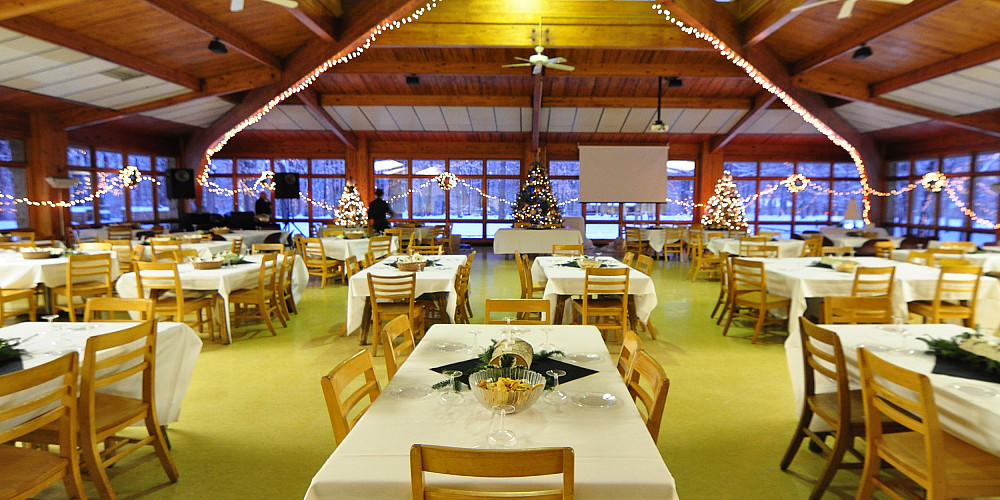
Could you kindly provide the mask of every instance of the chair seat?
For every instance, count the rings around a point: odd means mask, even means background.
[[[123,422],[130,424],[143,418],[146,410],[146,405],[142,400],[98,392],[95,394],[96,422],[96,429],[99,436],[103,433],[124,427]]]
[[[994,493],[984,494],[982,490],[975,487],[985,484],[996,483],[996,478],[1000,477],[1000,458],[965,442],[947,433],[943,433],[945,456],[944,469],[950,489],[959,497],[974,496],[1000,496],[1000,485],[994,486]],[[925,461],[923,436],[915,432],[890,433],[882,436],[883,452],[890,457],[897,457],[905,463],[916,464],[926,470],[927,466]],[[971,494],[962,494],[962,487],[969,487]]]
[[[410,308],[408,303],[394,303],[390,302],[384,303],[379,302],[379,313],[384,316],[395,315],[408,315],[410,312]],[[418,304],[414,307],[414,311],[423,314],[423,305]]]
[[[838,409],[837,393],[829,393],[817,394],[806,399],[812,408],[814,413],[828,422],[834,422],[839,418]],[[864,429],[864,420],[863,395],[861,389],[849,391],[851,409],[850,422],[851,426],[860,429]],[[883,425],[884,432],[895,432],[905,429],[883,415],[882,417]]]
[[[107,286],[102,282],[87,282],[85,283],[75,283],[73,286],[73,291],[75,295],[81,295],[99,293],[107,293]],[[64,285],[63,286],[53,287],[52,292],[57,295],[61,294],[65,294],[68,286]]]
[[[244,302],[256,302],[260,293],[259,288],[252,288],[248,289],[241,289],[231,292],[229,296],[229,303]],[[265,296],[266,295],[272,292],[264,291]]]
[[[27,493],[33,493],[33,486],[46,481],[40,481],[41,477],[51,478],[59,476],[66,469],[66,462],[57,454],[29,448],[20,448],[9,445],[0,445],[0,464],[4,464],[3,471],[3,481],[0,481],[0,498],[15,498],[20,497]]]
[[[622,302],[621,298],[609,299],[600,298],[598,299],[592,299],[588,301],[588,313],[592,315],[600,315],[594,313],[604,312],[608,312],[616,314],[621,314],[622,306]],[[573,309],[581,311],[583,310],[583,303],[582,299],[573,299]]]
[[[212,298],[201,296],[193,299],[185,298],[184,305],[184,312],[195,311],[212,306]],[[176,300],[172,298],[161,298],[155,303],[154,310],[157,313],[172,313],[176,311]]]
[[[972,313],[969,307],[958,304],[954,304],[945,302],[941,302],[938,311],[938,316],[957,317],[968,317]],[[934,304],[930,301],[916,301],[908,303],[908,307],[911,312],[924,316],[929,316],[934,314]]]
[[[734,298],[734,302],[738,305],[753,307],[757,307],[763,302],[768,309],[782,307],[790,305],[790,300],[789,298],[767,293],[765,291],[763,301],[759,291],[740,293]]]

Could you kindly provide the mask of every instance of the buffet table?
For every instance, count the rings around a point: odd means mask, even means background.
[[[438,347],[473,342],[467,325],[439,325],[431,328],[382,393],[314,477],[305,495],[306,500],[336,499],[411,498],[409,458],[410,447],[417,443],[470,448],[485,447],[492,420],[491,412],[479,404],[468,390],[463,391],[466,400],[460,406],[443,406],[436,392],[417,400],[394,396],[394,389],[411,385],[431,385],[445,378],[429,368],[473,357],[465,352],[447,351]],[[558,326],[550,333],[550,341],[566,352],[596,354],[598,359],[582,365],[599,372],[559,386],[569,396],[585,392],[611,393],[618,402],[609,408],[583,408],[571,402],[561,406],[548,405],[541,397],[529,410],[506,417],[505,424],[518,436],[515,448],[572,447],[575,455],[575,499],[677,499],[674,481],[629,395],[598,330],[592,326]],[[451,476],[434,476],[434,484],[481,484],[488,488],[497,481]],[[484,346],[493,338],[499,338],[502,325],[474,325],[487,335],[479,335],[479,343]],[[548,485],[559,479],[544,476],[514,480],[519,486]],[[521,338],[535,345],[543,343],[546,335],[534,327]]]
[[[496,230],[493,242],[493,250],[495,254],[512,254],[516,252],[524,254],[552,254],[553,245],[583,245],[583,239],[580,232],[574,229],[541,229],[505,228]]]

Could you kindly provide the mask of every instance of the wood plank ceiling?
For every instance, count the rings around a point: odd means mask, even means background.
[[[664,88],[661,116],[671,135],[716,135],[723,146],[728,133],[805,136],[817,132],[780,103],[765,103],[761,89],[705,42],[684,34],[651,11],[650,2],[609,0],[445,0],[418,21],[384,34],[361,57],[327,71],[309,90],[314,107],[293,97],[251,128],[259,130],[332,131],[331,136],[350,138],[346,133],[529,133],[536,82],[529,68],[502,68],[541,43],[550,57],[565,57],[576,72],[544,71],[538,130],[543,134],[649,134],[649,126],[656,118],[658,77],[680,76],[683,86]],[[247,0],[243,12],[230,13],[225,0],[34,0],[0,0],[0,104],[30,95],[31,103],[7,107],[0,112],[27,113],[35,110],[57,112],[57,122],[70,129],[100,124],[136,115],[208,129],[261,88],[277,83],[318,44],[335,42],[365,22],[369,13],[403,4],[402,0],[300,0],[300,9],[291,10],[258,0]],[[848,19],[836,19],[839,1],[795,12],[790,9],[813,0],[740,0],[717,4],[703,0],[678,0],[664,5],[711,18],[700,21],[738,36],[741,50],[762,53],[784,67],[797,91],[811,93],[861,134],[900,128],[893,138],[929,122],[1000,137],[996,114],[1000,106],[1000,2],[993,0],[916,0],[907,6],[860,0]],[[227,45],[228,54],[215,54],[205,47],[216,36]],[[864,42],[875,54],[862,60],[850,56]],[[419,85],[407,85],[406,75],[419,77]]]

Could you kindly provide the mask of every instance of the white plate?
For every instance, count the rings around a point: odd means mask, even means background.
[[[400,399],[421,399],[430,396],[433,392],[430,386],[424,385],[404,385],[392,388],[389,392],[393,397]]]
[[[873,352],[889,352],[895,350],[888,346],[880,344],[870,343],[872,344],[858,344],[855,348],[865,348]]]
[[[572,396],[573,402],[579,406],[587,408],[597,408],[604,409],[614,407],[617,403],[617,398],[613,395],[609,393],[591,392],[586,393],[582,393]]]
[[[470,347],[466,344],[457,342],[439,342],[434,345],[434,349],[438,351],[448,352],[463,351],[468,349]]]
[[[594,353],[566,353],[565,355],[559,356],[562,360],[582,364],[593,363],[601,360],[601,355]]]
[[[967,395],[984,398],[996,397],[998,393],[991,389],[977,386],[954,384],[950,384],[949,388]]]

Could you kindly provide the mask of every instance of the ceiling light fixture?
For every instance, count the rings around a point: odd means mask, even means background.
[[[225,44],[216,36],[208,45],[208,49],[212,52],[218,54],[227,54],[228,50]]]
[[[668,88],[680,88],[683,86],[683,82],[681,78],[679,77],[673,76],[675,77],[669,77],[668,80]]]
[[[658,80],[657,112],[656,120],[650,125],[650,132],[666,132],[670,128],[661,121],[662,97],[663,78],[661,75]]]
[[[852,59],[857,60],[862,60],[867,58],[873,55],[873,50],[864,43],[862,43],[858,49],[852,54]]]
[[[405,77],[405,81],[408,86],[419,86],[420,84],[420,79],[418,75],[414,74],[410,74]]]

